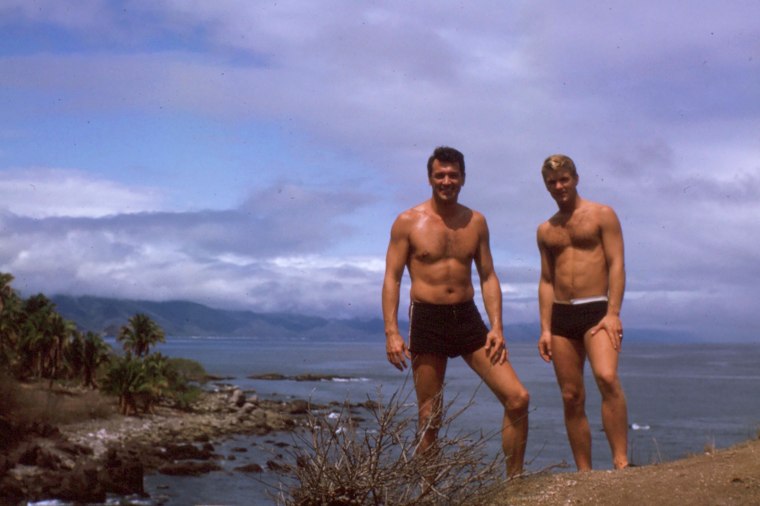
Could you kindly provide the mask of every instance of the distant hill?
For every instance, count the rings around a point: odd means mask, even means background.
[[[167,336],[213,336],[236,337],[295,337],[319,339],[363,339],[370,338],[381,339],[383,335],[383,319],[331,319],[297,314],[275,313],[263,313],[217,309],[189,301],[170,301],[160,302],[104,298],[89,296],[75,296],[57,295],[51,298],[60,314],[66,318],[76,323],[79,328],[116,336],[121,327],[136,313],[145,313],[165,330]]]
[[[51,298],[60,314],[67,319],[75,322],[80,329],[93,331],[113,336],[135,313],[145,313],[163,328],[168,336],[199,336],[293,338],[355,340],[369,340],[384,339],[384,326],[381,318],[361,319],[332,319],[298,314],[276,313],[263,313],[217,309],[189,301],[170,301],[160,302],[80,296],[55,295]],[[628,342],[680,342],[693,341],[690,335],[669,331],[627,328],[626,335]],[[513,323],[505,326],[505,335],[508,342],[521,342],[536,341],[539,335],[539,323]],[[408,322],[400,322],[403,333],[408,327]]]

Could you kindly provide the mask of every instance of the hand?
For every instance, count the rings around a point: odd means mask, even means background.
[[[539,353],[541,357],[544,361],[548,363],[552,361],[551,340],[551,333],[547,332],[541,333],[538,343],[538,347]]]
[[[388,361],[402,372],[407,366],[406,359],[411,359],[411,354],[404,340],[400,334],[396,332],[388,335],[386,338],[386,349]]]
[[[497,330],[492,329],[488,334],[485,350],[486,355],[490,360],[493,365],[505,363],[508,359],[508,352],[502,332]]]
[[[595,326],[591,330],[591,336],[595,335],[598,331],[603,329],[609,338],[614,349],[619,351],[621,348],[623,337],[623,330],[621,321],[619,317],[615,315],[608,314]]]

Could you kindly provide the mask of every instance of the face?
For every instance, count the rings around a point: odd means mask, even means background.
[[[456,202],[461,188],[464,184],[464,177],[457,163],[452,164],[447,162],[442,163],[437,159],[433,161],[431,174],[429,180],[430,184],[433,189],[433,193],[434,197],[443,202]]]
[[[570,201],[578,195],[576,191],[578,180],[569,170],[558,170],[550,172],[544,176],[545,185],[554,200],[559,204]]]

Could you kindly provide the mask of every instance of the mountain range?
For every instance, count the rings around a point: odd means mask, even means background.
[[[382,318],[370,318],[334,319],[300,314],[280,313],[264,313],[242,310],[229,310],[214,308],[190,301],[154,301],[117,299],[88,296],[55,295],[51,298],[60,314],[65,318],[74,322],[81,330],[92,331],[109,336],[115,336],[134,314],[145,313],[163,328],[167,336],[235,337],[302,338],[320,340],[372,340],[384,338],[384,326]],[[629,341],[683,342],[693,340],[689,335],[672,331],[626,328],[626,336]],[[536,323],[518,323],[505,325],[504,332],[508,341],[524,342],[538,340],[540,325]],[[408,322],[402,320],[400,324],[403,335],[408,327]]]

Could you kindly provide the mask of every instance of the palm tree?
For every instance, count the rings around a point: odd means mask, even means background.
[[[0,273],[0,367],[11,365],[18,337],[19,327],[19,313],[21,300],[11,286],[14,277],[8,273]]]
[[[83,382],[85,387],[98,388],[95,379],[97,368],[109,359],[111,350],[101,336],[89,330],[84,337],[82,363]]]
[[[48,356],[50,385],[52,388],[52,383],[54,379],[58,378],[63,368],[64,358],[67,348],[70,343],[69,338],[76,329],[73,323],[64,319],[58,312],[51,312],[48,316],[48,322],[47,329],[50,335],[51,345]]]
[[[131,353],[127,353],[125,356],[115,359],[108,370],[103,385],[103,390],[107,393],[119,396],[120,412],[124,415],[137,414],[137,397],[148,389],[148,380],[143,361],[134,357]]]
[[[12,369],[16,353],[22,322],[21,299],[14,294],[13,296],[0,303],[3,307],[0,311],[0,367],[6,366]]]
[[[153,404],[165,396],[170,387],[169,374],[169,361],[167,357],[160,353],[154,353],[147,357],[143,360],[145,373],[147,382],[145,390],[145,411],[152,412]]]
[[[63,366],[65,370],[66,379],[71,379],[80,376],[84,367],[84,336],[82,332],[75,328],[70,334],[70,338],[64,351],[63,360]]]
[[[11,286],[11,282],[15,279],[10,273],[0,273],[0,310],[1,312],[6,301],[11,298],[16,296],[15,292]]]
[[[49,360],[53,343],[49,330],[50,316],[54,311],[52,302],[43,294],[38,294],[29,298],[24,302],[21,319],[21,337],[18,348],[19,355],[18,374],[25,376],[30,373],[34,377],[41,377],[46,376],[49,368]]]
[[[147,314],[139,313],[131,317],[127,325],[123,326],[120,330],[117,340],[122,343],[125,351],[134,353],[138,357],[144,357],[150,352],[150,348],[156,344],[165,342],[165,336],[164,332],[159,325],[154,322]]]

